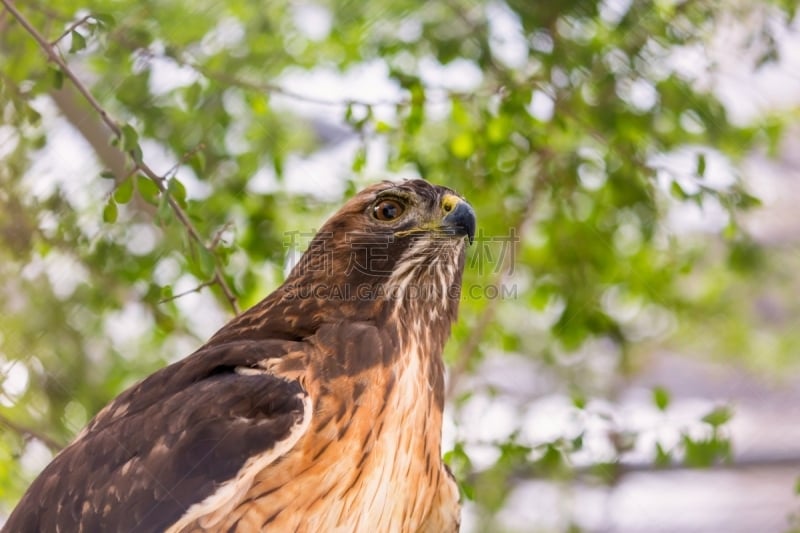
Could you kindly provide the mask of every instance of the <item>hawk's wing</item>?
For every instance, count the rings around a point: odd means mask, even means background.
[[[285,345],[269,342],[240,342],[205,348],[186,359],[163,369],[121,395],[97,416],[83,433],[56,457],[31,486],[6,523],[4,531],[24,532],[55,531],[162,531],[179,521],[193,505],[206,501],[218,503],[226,483],[234,479],[248,460],[262,468],[290,449],[307,429],[311,414],[310,400],[298,382],[285,380],[252,368],[259,360],[286,353]],[[189,514],[195,514],[202,506],[198,504]]]

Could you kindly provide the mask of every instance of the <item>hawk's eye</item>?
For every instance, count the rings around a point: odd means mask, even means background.
[[[377,203],[373,209],[373,215],[377,220],[384,221],[390,221],[395,219],[402,215],[405,209],[403,205],[399,201],[392,199],[387,199]]]

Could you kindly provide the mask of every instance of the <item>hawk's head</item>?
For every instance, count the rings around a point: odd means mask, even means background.
[[[369,313],[392,309],[399,305],[413,306],[416,311],[436,313],[455,312],[453,304],[458,300],[466,243],[474,238],[476,219],[472,207],[452,190],[420,180],[411,180],[398,183],[382,182],[360,192],[327,221],[313,240],[305,255],[291,273],[287,286],[318,290],[318,297],[357,303],[349,305],[351,311],[370,308]]]
[[[259,331],[264,335],[280,335],[284,329],[311,335],[322,323],[343,319],[382,322],[392,317],[405,321],[413,318],[440,332],[436,344],[443,344],[457,313],[466,245],[473,240],[476,224],[475,214],[469,203],[449,188],[434,185],[419,179],[396,183],[385,181],[364,189],[349,201],[323,225],[283,285],[253,310],[232,323],[233,329],[243,333],[237,326]]]

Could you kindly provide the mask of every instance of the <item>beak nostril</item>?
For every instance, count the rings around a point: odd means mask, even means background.
[[[470,204],[454,196],[444,198],[442,205],[442,209],[445,213],[442,222],[444,226],[449,229],[452,234],[466,236],[471,244],[473,241],[476,223],[474,211]]]
[[[456,196],[451,194],[447,194],[442,200],[441,206],[444,213],[449,213],[453,211],[460,202],[460,199]]]

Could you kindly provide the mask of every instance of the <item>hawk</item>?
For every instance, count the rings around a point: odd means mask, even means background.
[[[158,371],[118,396],[47,466],[29,488],[5,524],[4,532],[208,531],[409,532],[439,533],[458,530],[460,511],[457,485],[440,457],[444,385],[442,352],[457,314],[466,246],[473,238],[477,221],[471,205],[452,190],[417,179],[399,183],[383,182],[362,190],[325,223],[284,283],[262,301],[229,322],[193,354]]]

